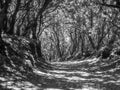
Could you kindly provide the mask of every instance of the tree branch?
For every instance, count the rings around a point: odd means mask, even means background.
[[[103,6],[110,7],[120,9],[120,5],[114,5],[103,3],[95,3]]]

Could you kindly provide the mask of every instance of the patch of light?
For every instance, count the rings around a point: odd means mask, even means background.
[[[98,71],[95,73],[100,74],[103,72]]]
[[[117,69],[111,69],[107,71],[113,72]]]
[[[82,89],[74,89],[77,90],[102,90],[102,89],[90,87],[86,85],[85,87],[84,85]]]
[[[35,73],[39,75],[43,75],[50,76],[54,76],[52,74],[43,72],[35,69],[34,72]]]
[[[45,73],[38,70],[34,70],[35,73],[41,74],[45,74]]]
[[[10,87],[6,87],[11,89],[14,90],[22,90],[20,88],[16,87],[12,87],[8,86]]]
[[[6,79],[2,77],[0,77],[1,82],[2,81],[6,81]]]
[[[111,80],[109,81],[103,83],[105,84],[112,83],[116,83],[116,81]]]
[[[33,86],[33,84],[29,82],[24,82],[25,85]]]
[[[110,75],[105,75],[102,77],[113,77]]]
[[[61,74],[57,75],[59,74],[54,74],[55,77],[60,78],[64,78],[66,76],[64,75],[59,75]]]
[[[43,90],[62,90],[64,89],[60,89],[52,88],[48,88]]]
[[[87,59],[82,61],[71,61],[59,62],[54,62],[51,64],[59,64],[60,66],[60,64],[64,65],[68,65],[73,64],[71,65],[76,64],[89,63],[94,63],[100,60],[98,59],[100,58],[95,58],[91,59]]]
[[[76,64],[84,62],[82,61],[66,61],[62,62],[54,62],[51,64],[58,64],[61,65],[59,64],[65,65]]]
[[[84,76],[89,76],[90,74],[86,72],[82,72],[81,75]]]
[[[60,70],[62,71],[58,70],[54,70],[49,72],[60,74],[80,74],[82,76],[89,76],[91,74],[86,72],[80,71],[68,71],[70,72],[66,71]]]
[[[83,81],[87,80],[88,79],[77,77],[78,76],[74,76],[70,77],[64,77],[67,79],[71,81],[73,80],[78,81],[82,80]]]
[[[120,85],[120,79],[116,81],[116,85]]]
[[[120,82],[120,78],[119,80],[116,81],[119,82]]]
[[[68,44],[70,42],[70,38],[66,36],[65,40]]]
[[[76,89],[74,90],[101,90],[99,89],[94,88],[90,87],[86,87],[88,88]]]
[[[16,90],[22,90],[20,89],[27,90],[38,90],[39,88],[38,87],[33,85],[32,83],[28,82],[18,82],[14,83],[13,81],[9,81],[7,82],[1,84],[1,85],[9,89]]]
[[[110,83],[116,83],[116,81],[110,80],[112,81],[107,81]]]

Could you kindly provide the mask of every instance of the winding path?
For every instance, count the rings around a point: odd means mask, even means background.
[[[60,62],[52,63],[52,65],[57,67],[60,69],[50,70],[46,73],[41,71],[37,69],[34,70],[34,74],[28,75],[26,79],[26,77],[16,77],[17,79],[17,81],[11,78],[11,81],[10,78],[5,82],[4,78],[0,78],[0,80],[2,80],[4,81],[3,85],[4,87],[7,83],[7,87],[12,88],[14,88],[11,90],[120,90],[120,70],[112,70],[112,69],[108,71],[92,71],[91,68],[93,67],[90,67],[91,63],[94,63],[93,60],[86,60],[86,61],[64,62]]]

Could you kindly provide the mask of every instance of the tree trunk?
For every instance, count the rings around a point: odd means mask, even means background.
[[[13,15],[12,16],[12,21],[10,23],[10,29],[7,33],[11,35],[15,34],[14,33],[14,28],[16,19],[17,13],[19,9],[21,0],[17,0],[17,3],[16,8]]]

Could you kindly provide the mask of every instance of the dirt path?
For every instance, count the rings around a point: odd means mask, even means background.
[[[63,62],[53,63],[53,65],[61,69],[50,70],[46,73],[41,71],[37,69],[34,70],[34,74],[29,74],[27,77],[17,76],[16,75],[16,79],[12,78],[13,77],[9,78],[0,77],[1,82],[2,86],[6,86],[8,88],[13,88],[10,90],[120,90],[120,71],[119,69],[114,72],[114,73],[112,72],[116,70],[105,71],[107,72],[101,71],[91,71],[90,68],[89,63],[94,63],[89,60],[88,61],[84,61],[68,62]]]

